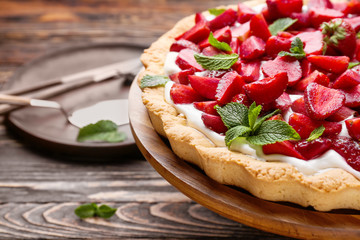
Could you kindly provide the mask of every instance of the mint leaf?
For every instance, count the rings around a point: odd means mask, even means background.
[[[325,127],[322,125],[321,126],[313,130],[307,140],[308,142],[309,140],[309,142],[314,140],[320,137],[324,132],[325,131]]]
[[[256,106],[256,104],[254,101],[249,108],[248,117],[249,121],[249,125],[252,130],[254,126],[259,115],[261,111],[262,107],[261,105]]]
[[[195,54],[194,56],[197,62],[204,68],[208,70],[218,70],[223,69],[225,70],[231,68],[232,65],[236,63],[239,57],[239,55],[234,53],[232,54],[222,54],[211,56],[207,56],[200,54]]]
[[[112,217],[115,213],[117,209],[116,208],[112,208],[106,205],[101,205],[101,206],[97,208],[97,210],[96,215],[103,218],[108,218]]]
[[[233,102],[225,105],[226,106],[221,107],[217,105],[215,108],[221,117],[225,125],[228,129],[241,125],[244,126],[249,127],[248,113],[248,109],[245,105],[238,103]]]
[[[253,132],[255,133],[259,128],[264,121],[273,116],[279,113],[280,111],[281,110],[277,109],[275,111],[266,115],[261,117],[262,118],[257,119],[253,128]]]
[[[359,39],[360,39],[360,33],[359,31],[356,35],[356,38]]]
[[[356,66],[360,65],[360,62],[350,62],[348,66],[348,69],[350,69]]]
[[[226,11],[226,9],[222,9],[212,8],[208,10],[211,15],[219,16],[220,15]]]
[[[300,136],[299,135],[290,125],[283,121],[277,120],[264,121],[255,135],[247,137],[247,141],[251,144],[256,145],[265,145],[283,141],[288,140],[300,140]]]
[[[96,212],[96,206],[95,208],[93,204],[85,204],[78,207],[74,210],[74,212],[77,216],[81,218],[85,218],[94,217]]]
[[[268,28],[272,35],[277,35],[278,32],[281,32],[285,30],[295,23],[297,20],[298,19],[284,18],[280,18],[273,22]]]
[[[289,56],[294,57],[298,59],[302,59],[302,58],[306,57],[306,54],[303,49],[303,43],[300,38],[296,37],[292,42],[291,45],[290,52],[288,52],[282,51],[277,54],[280,56]]]
[[[214,37],[212,32],[210,32],[210,34],[208,38],[209,43],[214,47],[220,50],[222,50],[228,52],[232,51],[231,47],[225,42],[221,42],[219,41]]]
[[[120,142],[125,140],[126,138],[126,134],[122,132],[117,131],[118,127],[115,123],[109,120],[101,120],[94,124],[90,124],[80,129],[77,137],[77,141],[82,142],[88,141],[107,142]]]
[[[156,87],[163,86],[170,80],[168,77],[160,75],[145,75],[141,80],[140,84],[140,88],[152,87]]]
[[[74,210],[74,212],[77,216],[81,218],[85,218],[96,217],[96,216],[104,218],[109,218],[112,216],[113,216],[117,209],[116,208],[112,208],[106,205],[101,205],[99,208],[98,205],[95,203],[92,203],[88,204],[84,204],[78,207]]]
[[[236,138],[241,137],[246,137],[251,133],[252,129],[248,127],[239,125],[239,126],[234,127],[230,129],[226,132],[225,139],[226,146],[230,146],[233,140],[234,141]]]

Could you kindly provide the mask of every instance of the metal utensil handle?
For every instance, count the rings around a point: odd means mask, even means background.
[[[5,103],[19,105],[30,105],[31,99],[31,98],[20,96],[8,95],[4,94],[0,94],[0,101],[1,103]]]

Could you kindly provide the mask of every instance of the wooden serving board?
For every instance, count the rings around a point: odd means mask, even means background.
[[[142,103],[141,96],[141,91],[137,85],[135,80],[131,87],[129,95],[129,114],[132,131],[137,145],[144,156],[153,167],[157,171],[171,184],[183,193],[200,204],[221,215],[249,226],[262,230],[290,237],[312,239],[360,239],[360,215],[359,211],[335,211],[327,213],[323,212],[318,212],[311,209],[303,208],[293,205],[279,203],[266,201],[255,197],[244,191],[220,184],[206,176],[202,171],[180,159],[173,153],[167,142],[157,134],[152,126],[145,107]]]

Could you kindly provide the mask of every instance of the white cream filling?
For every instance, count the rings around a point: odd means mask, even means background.
[[[233,142],[231,146],[230,150],[237,151],[262,161],[277,161],[289,163],[295,167],[301,172],[306,175],[312,175],[324,172],[334,168],[340,168],[352,174],[360,180],[360,172],[356,171],[346,163],[345,159],[334,150],[330,150],[321,156],[315,159],[306,161],[296,158],[278,154],[265,155],[262,151],[262,147],[249,145],[246,141],[238,140]],[[225,137],[205,127],[201,117],[202,112],[194,108],[193,104],[174,104],[170,96],[170,90],[173,82],[169,81],[165,87],[165,98],[167,102],[176,108],[178,112],[182,114],[186,117],[188,125],[196,129],[201,132],[213,142],[217,147],[225,147]],[[175,69],[173,66],[178,53],[170,52],[167,56],[164,68],[165,73],[174,71]],[[342,129],[341,136],[349,136],[344,121],[342,123]],[[290,95],[291,100],[293,101],[302,96],[300,95]],[[287,121],[292,112],[290,108],[285,117]]]

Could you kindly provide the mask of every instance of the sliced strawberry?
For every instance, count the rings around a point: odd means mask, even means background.
[[[282,57],[278,56],[273,60],[268,61],[262,64],[261,68],[265,76],[273,76],[278,73],[283,72],[287,73],[288,77],[289,86],[295,85],[297,81],[299,81],[302,76],[302,72],[301,67],[299,61],[290,57]]]
[[[296,100],[292,102],[291,107],[292,111],[298,113],[305,115],[307,115],[306,108],[305,104],[304,99],[305,98],[301,97]]]
[[[324,74],[316,70],[315,70],[308,76],[304,78],[295,84],[294,89],[301,91],[304,91],[307,86],[311,83],[314,82],[322,85],[327,87],[328,86],[330,81],[328,77]]]
[[[311,23],[314,28],[318,28],[323,22],[328,22],[333,19],[339,18],[343,18],[344,16],[345,15],[341,12],[333,9],[323,8],[313,8],[309,10],[310,18]]]
[[[347,68],[349,64],[350,59],[346,56],[331,56],[315,55],[311,55],[307,57],[308,61],[309,61],[316,66],[321,68],[329,72],[336,73],[340,74],[344,72]]]
[[[240,42],[238,38],[232,37],[232,39],[229,45],[230,45],[231,49],[232,49],[232,53],[236,53],[239,54],[240,52]]]
[[[291,100],[289,96],[285,91],[282,95],[275,100],[275,108],[280,109],[282,113],[288,112],[287,111],[290,107],[292,103],[291,104]]]
[[[307,86],[304,92],[304,98],[307,114],[312,118],[317,120],[321,120],[325,119],[330,116],[336,112],[344,105],[345,101],[345,95],[341,92],[335,89],[328,88],[316,83],[312,83]]]
[[[269,103],[273,101],[282,95],[285,90],[287,86],[288,82],[287,74],[283,72],[281,72],[272,77],[265,78],[245,85],[243,87],[248,97],[253,100],[258,104],[264,104]]]
[[[210,29],[209,28],[206,21],[199,21],[199,22],[194,25],[196,26],[194,26],[183,34],[175,38],[175,40],[178,40],[183,39],[191,41],[195,43],[197,43],[208,37],[210,33]]]
[[[313,159],[321,155],[331,148],[332,144],[331,140],[327,138],[319,138],[312,141],[308,141],[304,140],[300,141],[295,144],[295,149],[303,156],[308,160]]]
[[[196,24],[200,22],[206,22],[207,21],[205,16],[201,13],[196,13],[195,16],[195,22]]]
[[[246,82],[253,82],[258,80],[260,76],[260,72],[261,62],[260,60],[256,60],[254,61],[242,61],[241,63],[241,67],[240,71],[236,71],[242,76],[245,77]]]
[[[345,158],[346,162],[353,168],[358,171],[360,171],[360,148],[359,143],[358,143],[354,140],[348,137],[337,137],[339,138],[332,139],[332,149],[336,151],[338,153]]]
[[[308,5],[309,8],[328,8],[332,9],[333,7],[333,5],[330,0],[309,0]]]
[[[343,11],[347,14],[360,14],[360,2],[357,0],[350,0],[347,5],[347,7],[345,11]]]
[[[223,12],[223,13],[207,23],[211,31],[213,31],[224,27],[233,25],[237,19],[237,12],[234,10],[230,8]]]
[[[194,54],[197,53],[190,49],[184,49],[180,51],[177,57],[175,62],[182,70],[194,68],[196,71],[202,71],[204,70],[199,63],[197,63],[196,59],[195,61]]]
[[[238,38],[240,42],[246,41],[245,40],[249,37],[250,37],[251,32],[250,29],[250,21],[245,23],[240,25],[241,26],[236,26],[231,29],[232,31],[232,36]]]
[[[289,125],[291,125],[298,133],[301,137],[302,139],[306,139],[310,136],[311,132],[322,125],[325,127],[325,132],[324,130],[323,136],[335,136],[339,134],[341,132],[342,126],[341,124],[336,122],[320,121],[314,120],[307,116],[299,113],[292,113],[289,118]]]
[[[347,22],[348,22],[355,31],[356,32],[358,32],[360,29],[360,16],[356,16],[358,17],[347,18],[343,20]]]
[[[282,51],[286,51],[289,52],[289,50],[291,47],[291,42],[292,42],[289,38],[285,38],[276,36],[272,36],[267,40],[265,49],[267,54],[273,57],[276,57],[278,53]]]
[[[191,75],[188,77],[189,79],[190,84],[196,92],[202,96],[208,99],[215,100],[216,90],[218,86],[220,79],[218,78],[205,77],[201,76]]]
[[[360,85],[358,85],[353,88],[349,90],[343,91],[342,91],[345,95],[345,106],[349,107],[350,108],[355,108],[360,107]]]
[[[278,37],[285,38],[293,38],[294,36],[292,33],[288,32],[280,31],[282,32],[278,32],[277,35]]]
[[[313,71],[317,70],[315,66],[312,64],[311,64],[306,58],[301,61],[302,75],[303,79],[304,78],[310,75]]]
[[[229,26],[227,26],[225,27],[215,31],[213,34],[214,38],[221,42],[225,42],[229,44],[230,43],[232,38],[231,31]],[[210,44],[208,39],[209,38],[205,39],[199,43],[199,47],[202,49],[206,47],[210,46]]]
[[[168,77],[174,82],[186,85],[190,84],[189,83],[188,76],[191,75],[193,75],[195,73],[195,69],[191,69],[182,70],[179,72],[173,74]]]
[[[350,69],[347,69],[343,74],[339,76],[333,84],[332,87],[338,89],[350,89],[354,87],[360,83],[360,74],[357,72]]]
[[[303,4],[302,0],[294,0],[290,1],[286,0],[266,0],[266,2],[270,16],[271,19],[275,19],[283,17],[290,17],[291,13],[297,12],[301,12]]]
[[[230,102],[234,95],[235,95],[242,92],[243,91],[243,87],[245,83],[244,78],[236,73],[237,72],[227,72],[221,79],[218,85],[216,92],[217,92],[215,97],[217,101],[221,104],[225,104],[229,102]]]
[[[335,113],[326,119],[327,120],[333,122],[339,122],[344,120],[350,117],[355,115],[356,113],[357,112],[345,106],[343,106]]]
[[[194,43],[190,41],[183,39],[179,39],[181,40],[176,41],[171,45],[170,50],[171,51],[175,52],[179,52],[183,49],[185,49],[187,48],[192,50],[196,52],[200,52],[200,48]]]
[[[236,20],[240,23],[244,23],[250,20],[251,18],[252,17],[257,14],[253,9],[244,4],[240,2],[239,4],[238,2],[238,10],[237,12],[238,16],[238,20]]]
[[[188,104],[193,102],[204,101],[205,99],[201,96],[190,86],[174,83],[170,91],[170,95],[172,99],[175,104]]]
[[[220,116],[213,115],[205,113],[203,113],[201,117],[202,120],[205,126],[211,130],[220,134],[224,134],[228,129],[227,128],[224,124]]]
[[[317,55],[322,54],[323,46],[323,36],[321,32],[322,31],[312,31],[308,32],[303,32],[296,35],[295,37],[299,37],[301,40],[305,45],[304,50],[307,56],[312,54]]]
[[[215,115],[219,115],[214,107],[219,104],[218,103],[217,101],[204,101],[202,102],[194,102],[193,104],[195,108],[208,114]]]
[[[260,38],[255,36],[251,36],[242,43],[240,47],[240,55],[241,59],[252,60],[256,59],[264,55],[265,51],[265,42]]]
[[[252,104],[252,101],[248,98],[246,94],[242,93],[238,93],[240,94],[236,94],[231,100],[231,102],[235,102],[243,104],[248,107]]]
[[[335,19],[321,25],[322,32],[325,36],[324,37],[325,47],[331,47],[335,49],[344,55],[348,56],[349,58],[353,58],[356,48],[356,33],[352,26],[346,21],[342,19]]]
[[[284,119],[281,114],[277,114],[273,116],[268,119],[269,120],[275,120],[284,121]]]
[[[206,70],[202,72],[201,71],[201,76],[205,77],[216,78],[220,78],[225,75],[225,74],[229,72],[229,70]]]
[[[294,29],[298,29],[309,28],[311,25],[309,12],[303,12],[297,13],[299,12],[295,12],[290,15],[290,18],[298,20],[289,28]]]
[[[250,25],[251,35],[256,36],[260,38],[265,42],[267,41],[270,36],[271,38],[271,34],[268,28],[268,25],[263,15],[262,14],[258,14],[254,16],[253,16],[250,21]]]
[[[360,141],[360,119],[359,117],[357,118],[353,118],[345,121],[346,126],[349,134],[354,140],[359,141]]]
[[[301,159],[305,159],[295,148],[294,144],[292,142],[288,141],[282,141],[284,142],[279,142],[272,144],[265,145],[262,147],[264,154],[281,154]]]
[[[224,52],[212,46],[207,46],[209,47],[204,47],[206,48],[202,49],[201,53],[206,56],[212,56],[221,54],[225,54]]]

